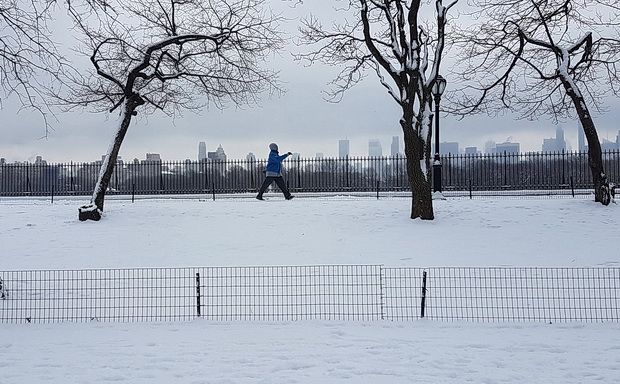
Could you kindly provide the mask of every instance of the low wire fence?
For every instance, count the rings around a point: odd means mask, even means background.
[[[114,322],[175,321],[202,318],[221,321],[252,320],[275,321],[311,320],[412,321],[424,318],[443,321],[465,320],[479,322],[511,321],[564,322],[618,322],[620,318],[620,268],[461,268],[447,267],[425,268],[389,268],[379,265],[323,265],[315,266],[230,267],[69,270],[0,271],[0,323],[28,323],[105,321]]]
[[[593,188],[587,153],[573,152],[551,153],[516,153],[443,155],[441,159],[442,167],[442,190],[447,191],[546,191],[551,190],[567,192]],[[222,194],[256,192],[263,180],[266,159],[244,159],[240,160],[171,161],[138,161],[117,163],[107,193],[127,195],[179,194]],[[293,192],[339,192],[410,191],[405,158],[401,156],[381,157],[310,158],[289,158],[284,163],[285,180]],[[0,196],[91,195],[98,176],[102,162],[48,164],[42,160],[37,163],[0,163]],[[608,151],[603,153],[603,165],[609,181],[620,184],[620,151]]]

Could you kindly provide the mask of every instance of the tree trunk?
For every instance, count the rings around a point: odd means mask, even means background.
[[[425,155],[425,144],[416,132],[413,121],[413,114],[405,111],[401,124],[404,134],[405,150],[405,154],[407,161],[407,168],[408,178],[412,192],[412,198],[411,219],[434,220],[434,215],[432,200],[430,170],[429,171],[430,162]],[[423,169],[422,164],[425,165]]]
[[[105,193],[109,185],[110,180],[115,167],[122,143],[129,127],[132,118],[136,113],[135,111],[138,106],[144,104],[144,100],[137,94],[133,94],[127,97],[123,107],[122,118],[113,141],[103,162],[100,170],[98,179],[96,183],[90,204],[79,208],[79,221],[91,220],[98,221],[101,217],[102,211],[103,213]]]
[[[593,120],[586,105],[583,97],[577,87],[571,79],[567,79],[563,76],[560,76],[563,85],[568,95],[572,100],[583,128],[588,144],[588,162],[592,175],[596,202],[600,202],[604,205],[608,205],[611,201],[611,191],[607,177],[604,171],[601,146]]]

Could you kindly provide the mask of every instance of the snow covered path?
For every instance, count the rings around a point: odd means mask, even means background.
[[[383,264],[387,266],[518,266],[581,267],[620,266],[620,209],[616,204],[606,208],[588,199],[456,200],[436,201],[436,220],[428,223],[408,219],[409,200],[354,200],[338,199],[246,201],[151,200],[107,202],[105,218],[99,223],[77,221],[78,202],[58,200],[53,205],[43,201],[0,199],[0,270],[213,266],[348,264]],[[0,324],[0,384],[73,383],[218,383],[357,383],[483,383],[540,384],[593,383],[616,384],[620,381],[620,323],[582,324],[432,322],[427,320],[411,322],[210,322],[199,319],[191,322],[161,323]]]
[[[383,200],[303,199],[287,201],[280,197],[263,202],[252,200],[180,200],[168,199],[106,202],[105,217],[99,222],[78,222],[77,207],[84,201],[58,200],[53,204],[43,201],[32,202],[26,199],[0,200],[0,238],[4,257],[0,270],[215,266],[352,264],[382,264],[389,267],[406,266],[526,266],[573,267],[620,266],[620,205],[605,207],[590,200],[576,199],[518,200],[506,199],[435,201],[436,220],[429,222],[409,219],[410,200]]]
[[[108,323],[2,326],[0,346],[0,375],[3,383],[301,383],[531,383],[617,383],[620,376],[620,326],[616,324],[490,324],[419,322],[406,323],[312,322],[258,323],[215,323],[197,320],[189,323],[158,324],[153,323],[112,324]]]

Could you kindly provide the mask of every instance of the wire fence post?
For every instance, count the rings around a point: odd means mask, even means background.
[[[379,272],[379,276],[380,298],[380,304],[381,320],[385,320],[386,315],[385,311],[384,298],[384,288],[385,284],[384,277],[384,273],[385,271],[383,266],[380,266]]]
[[[376,197],[378,201],[379,199],[379,194],[380,182],[378,179],[376,182]]]
[[[421,313],[421,318],[425,318],[425,311],[426,293],[427,289],[426,288],[427,275],[427,271],[423,271],[422,281],[421,310],[420,315]]]
[[[196,296],[197,316],[201,318],[201,300],[200,281],[200,274],[196,272]]]
[[[0,299],[6,299],[6,295],[5,293],[3,281],[1,277],[0,278]]]

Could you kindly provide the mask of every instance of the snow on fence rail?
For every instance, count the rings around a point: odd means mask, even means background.
[[[200,317],[210,320],[265,320],[270,321],[319,319],[324,320],[411,321],[423,318],[445,321],[465,320],[481,322],[510,321],[568,322],[618,322],[620,318],[620,268],[491,268],[485,267],[389,268],[379,265],[319,265],[315,266],[279,266],[66,270],[0,271],[0,323],[30,323],[104,321],[124,322],[189,320]]]

